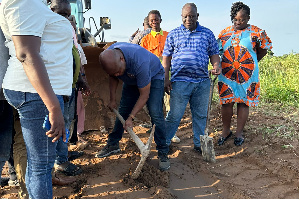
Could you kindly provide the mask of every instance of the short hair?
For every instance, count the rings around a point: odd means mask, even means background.
[[[145,25],[149,25],[149,17],[147,15],[144,19],[144,23]]]
[[[242,2],[236,2],[234,3],[233,3],[231,8],[231,12],[230,17],[231,15],[231,20],[233,20],[236,16],[239,11],[244,10],[249,17],[250,15],[250,10],[249,6],[248,6]]]
[[[197,11],[197,7],[195,3],[187,3],[183,6],[182,10],[183,9],[188,6],[189,6],[195,9],[196,13]]]
[[[157,14],[160,18],[161,20],[161,16],[159,11],[157,10],[151,10],[148,14],[148,18],[150,15],[151,14]]]
[[[69,0],[51,0],[51,3],[50,8],[53,9],[59,9],[62,4],[69,5],[70,5],[70,4]]]

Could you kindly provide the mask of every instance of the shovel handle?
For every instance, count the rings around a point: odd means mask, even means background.
[[[206,123],[205,134],[208,135],[208,129],[210,118],[210,113],[212,100],[213,94],[214,84],[218,76],[219,75],[215,75],[212,79],[213,74],[212,76],[211,70],[209,71],[210,87],[209,100],[208,104],[207,117]]]

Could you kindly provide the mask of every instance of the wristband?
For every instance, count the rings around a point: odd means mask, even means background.
[[[132,121],[136,118],[131,114],[128,116],[132,118]]]
[[[82,73],[81,76],[85,76],[85,73]]]

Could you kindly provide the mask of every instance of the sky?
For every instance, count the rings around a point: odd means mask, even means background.
[[[213,31],[216,38],[220,31],[232,24],[230,18],[230,11],[232,4],[237,1],[229,0],[197,0],[193,1],[175,0],[105,0],[92,0],[91,10],[84,13],[85,21],[85,27],[90,28],[92,33],[96,32],[93,21],[89,26],[89,18],[93,17],[98,27],[100,26],[100,17],[109,17],[111,20],[111,30],[104,30],[104,38],[106,42],[116,41],[121,42],[128,42],[129,37],[138,29],[143,30],[142,22],[150,10],[159,10],[161,14],[162,18],[161,28],[168,32],[181,25],[181,11],[184,4],[192,2],[195,3],[198,9],[199,16],[198,20],[201,25],[206,27]],[[265,31],[272,41],[273,46],[272,50],[276,56],[292,53],[299,53],[299,0],[244,0],[243,2],[250,7],[250,24],[257,26]],[[99,41],[99,37],[96,37],[97,41]]]

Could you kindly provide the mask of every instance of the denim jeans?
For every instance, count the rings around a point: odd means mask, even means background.
[[[65,127],[69,130],[70,130],[70,126],[73,119],[74,119],[75,107],[75,87],[74,89],[73,87],[71,96],[69,96],[69,101],[64,103],[64,110],[63,114],[64,114]],[[61,137],[58,141],[56,149],[56,158],[55,163],[59,165],[68,161],[68,144],[64,142],[62,138]]]
[[[18,110],[24,140],[26,145],[27,153],[26,185],[29,194],[29,198],[36,199],[45,199],[43,198],[51,199],[53,198],[52,187],[52,177],[51,173],[56,156],[56,148],[57,142],[52,143],[52,138],[45,135],[46,131],[42,127],[45,117],[49,113],[46,107],[40,97],[37,93],[31,93],[8,90],[4,89],[4,93],[6,98],[9,103]],[[63,112],[63,97],[60,95],[56,95],[60,103]]]
[[[0,173],[5,163],[9,158],[10,156],[12,140],[13,130],[13,113],[12,108],[8,103],[6,100],[0,100]],[[1,178],[1,173],[0,176]]]
[[[156,144],[156,148],[159,154],[161,153],[165,154],[168,153],[169,148],[166,144],[166,136],[165,123],[163,111],[163,106],[164,84],[164,80],[152,80],[151,83],[149,98],[147,102],[147,105],[151,119],[152,124],[156,125],[154,136],[154,139]],[[139,97],[139,91],[137,86],[129,85],[125,83],[123,85],[122,95],[119,108],[119,112],[122,117],[126,120],[131,112]],[[121,139],[124,132],[123,126],[117,117],[113,131],[109,134],[108,143],[110,145],[114,145],[118,144]]]
[[[188,102],[189,102],[192,115],[192,124],[194,137],[193,138],[194,145],[197,147],[201,147],[200,140],[200,135],[204,135],[206,124],[208,103],[209,99],[210,83],[209,79],[205,80],[205,81],[198,83],[185,82],[181,82],[177,81],[172,83],[172,89],[170,93],[170,110],[167,115],[166,118],[167,144],[170,145],[171,144],[171,140],[174,136],[177,130],[182,117],[184,113]]]

